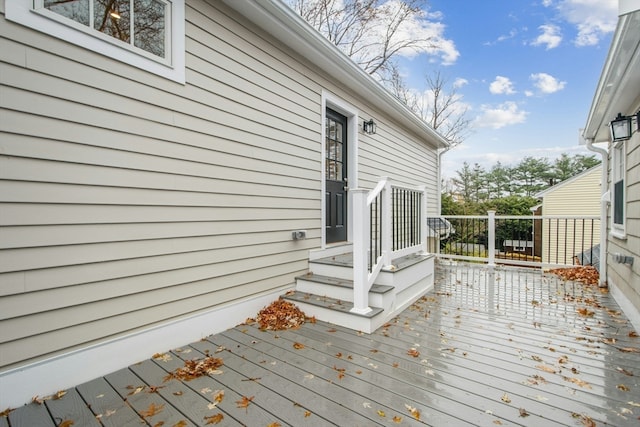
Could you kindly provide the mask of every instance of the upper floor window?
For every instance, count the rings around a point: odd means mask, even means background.
[[[110,57],[181,83],[185,83],[185,0],[5,0],[6,14],[7,19]]]
[[[612,233],[618,237],[625,237],[625,217],[626,213],[625,204],[625,146],[624,142],[618,142],[613,146],[612,155],[612,171],[611,175],[613,188],[612,207]]]

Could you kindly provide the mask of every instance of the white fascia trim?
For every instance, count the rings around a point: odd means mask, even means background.
[[[436,148],[444,148],[450,146],[449,142],[426,123],[395,97],[377,81],[358,66],[355,62],[327,40],[281,0],[257,0],[251,1],[223,0],[226,4],[237,11],[268,32],[285,45],[290,47],[317,67],[359,94],[363,99],[368,100],[394,119],[414,132],[428,136],[423,142]]]
[[[154,354],[185,346],[204,337],[227,330],[243,322],[286,292],[292,286],[285,286],[270,292],[247,298],[202,313],[154,327],[37,362],[0,373],[0,408],[14,408],[30,402],[33,396],[37,395],[41,397],[53,394],[58,391],[70,388],[150,358]]]
[[[631,301],[620,289],[615,283],[609,280],[609,290],[614,299],[618,304],[624,313],[629,319],[632,325],[636,331],[640,331],[640,309],[634,305]]]
[[[322,202],[321,207],[322,234],[321,247],[326,249],[326,235],[325,231],[326,217],[326,205],[325,201],[326,193],[326,168],[325,164],[326,136],[326,109],[330,108],[347,117],[347,160],[348,180],[347,185],[350,189],[357,188],[358,178],[359,126],[359,113],[357,108],[329,91],[323,89],[321,96],[321,178],[321,198]],[[347,196],[347,211],[348,215],[347,222],[347,241],[352,241],[353,210],[351,204],[351,198]]]
[[[7,20],[12,21],[25,26],[82,47],[182,84],[185,84],[185,0],[172,0],[171,15],[171,64],[166,64],[146,57],[126,47],[102,39],[99,35],[91,35],[90,31],[84,31],[49,18],[44,14],[32,10],[32,0],[5,0],[5,11]]]

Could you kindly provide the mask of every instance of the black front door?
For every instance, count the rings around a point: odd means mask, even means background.
[[[326,181],[326,192],[325,196],[326,210],[326,243],[333,243],[347,240],[347,117],[327,108],[326,115],[325,167]]]

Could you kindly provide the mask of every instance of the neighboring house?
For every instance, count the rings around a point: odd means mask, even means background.
[[[593,100],[582,136],[588,148],[602,155],[604,169],[602,206],[603,230],[599,251],[600,259],[600,279],[602,285],[608,285],[612,294],[633,322],[636,329],[640,329],[640,134],[639,130],[640,122],[637,114],[640,109],[640,6],[637,2],[619,1],[619,18],[612,42]],[[610,125],[620,114],[628,126],[631,136],[614,140]]]
[[[375,188],[383,175],[406,188],[420,187],[425,198],[411,196],[423,217],[437,215],[437,149],[446,147],[446,141],[280,1],[151,0],[146,15],[129,17],[126,10],[105,11],[95,1],[34,2],[30,0],[0,0],[0,409],[77,384],[237,324],[295,286],[296,277],[308,272],[310,252],[316,257],[351,243],[353,230],[363,223],[363,213],[353,211],[351,193]],[[430,284],[426,266],[419,286],[407,292],[413,299]],[[377,132],[364,133],[363,122],[374,119]]]
[[[525,255],[529,255],[533,256],[534,255],[533,251],[534,243],[533,241],[521,240],[504,240],[503,243],[504,252],[509,253],[519,253]]]
[[[599,221],[586,218],[598,216],[600,212],[602,165],[598,165],[551,187],[533,196],[542,200],[540,213],[545,219],[541,221],[537,237],[540,238],[541,247],[534,250],[541,255],[544,264],[574,264],[575,256],[599,243],[600,239],[599,230]],[[568,220],[562,217],[571,217]]]

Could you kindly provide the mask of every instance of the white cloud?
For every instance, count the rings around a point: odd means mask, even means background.
[[[479,127],[487,127],[495,129],[499,129],[506,126],[525,122],[528,112],[519,109],[518,105],[514,102],[506,102],[495,107],[484,105],[481,106],[482,114],[475,119],[475,125]]]
[[[542,3],[543,6],[546,7],[550,7],[552,4],[552,0],[543,0]]]
[[[439,57],[443,65],[450,65],[456,62],[460,54],[455,45],[454,41],[446,38],[444,34],[446,26],[440,22],[443,18],[442,14],[438,12],[430,13],[424,10],[421,16],[405,20],[398,28],[391,41],[391,44],[406,40],[428,40],[408,48],[401,49],[398,53],[402,56],[410,58],[423,53],[436,57]],[[383,8],[389,8],[392,12],[400,10],[401,4],[400,0],[389,0],[378,7]],[[384,22],[378,30],[380,39],[382,40],[387,30],[388,23]],[[390,16],[395,16],[395,13],[391,13]]]
[[[526,97],[530,97],[534,96],[534,92],[533,92],[529,90],[525,90],[524,93]]]
[[[457,78],[453,83],[453,88],[457,88],[456,89],[464,86],[468,84],[469,83],[467,79],[461,78]]]
[[[542,32],[532,43],[532,45],[537,46],[543,45],[547,47],[545,48],[548,50],[555,48],[559,46],[562,40],[562,36],[560,32],[560,28],[558,26],[550,24],[542,25],[538,27]]]
[[[496,76],[495,80],[490,84],[489,89],[492,94],[514,94],[515,92],[513,85],[509,78],[501,76]]]
[[[598,44],[603,36],[614,31],[617,24],[618,0],[563,0],[558,3],[557,8],[562,18],[576,27],[578,31],[573,43],[578,46],[589,46]]]
[[[549,94],[557,92],[561,90],[566,86],[566,82],[560,81],[554,77],[546,73],[534,73],[536,74],[531,74],[530,79],[534,82],[534,86],[541,92],[545,94]]]

